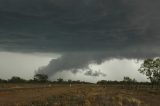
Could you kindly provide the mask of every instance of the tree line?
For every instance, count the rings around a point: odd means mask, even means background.
[[[62,84],[92,84],[92,83],[84,81],[77,80],[73,81],[75,80],[67,80],[67,81],[62,78],[59,78],[55,81],[51,81],[49,80],[47,75],[45,74],[35,74],[33,78],[33,79],[26,80],[26,79],[21,78],[17,76],[14,76],[7,80],[1,79],[0,78],[0,83],[47,83]]]

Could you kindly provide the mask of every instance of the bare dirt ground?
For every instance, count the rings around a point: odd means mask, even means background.
[[[1,85],[0,90],[0,106],[159,106],[160,104],[160,91],[158,90],[145,89],[137,90],[131,89],[129,90],[120,88],[115,86],[116,87],[110,86],[106,87],[94,85],[72,85],[72,88],[68,85],[22,85],[24,86],[11,84],[9,85]]]

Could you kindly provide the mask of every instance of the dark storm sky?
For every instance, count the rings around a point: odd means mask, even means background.
[[[154,57],[160,55],[160,34],[160,5],[159,7],[160,1],[156,0],[153,1],[149,0],[0,0],[0,50],[3,51],[19,52],[26,53],[37,52],[58,53],[62,55],[61,57],[52,60],[49,65],[38,71],[40,72],[44,72],[51,75],[59,71],[70,70],[74,73],[79,69],[89,69],[88,65],[92,63],[99,64],[103,63],[106,59],[119,58],[138,59],[142,59],[148,57]],[[91,73],[93,76],[93,73],[89,71],[85,73]],[[98,73],[102,74],[101,72]]]

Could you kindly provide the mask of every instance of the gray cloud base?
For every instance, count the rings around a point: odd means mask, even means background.
[[[52,60],[48,66],[38,71],[46,72],[53,74],[59,71],[67,70],[71,70],[75,73],[77,69],[83,69],[87,68],[90,63],[102,63],[105,59],[112,58],[142,58],[160,56],[160,35],[159,37],[160,31],[160,15],[159,11],[160,9],[159,5],[160,1],[156,0],[155,1],[145,0],[136,0],[132,1],[124,0],[13,0],[0,0],[0,47],[1,51],[7,51],[30,52],[56,52],[62,54],[62,57],[55,60]]]

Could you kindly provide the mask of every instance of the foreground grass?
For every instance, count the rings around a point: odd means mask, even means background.
[[[157,90],[144,90],[146,89],[140,90],[131,90],[124,89],[114,86],[114,87],[109,86],[104,88],[105,87],[94,85],[72,85],[72,88],[68,85],[48,85],[50,86],[44,85],[25,85],[21,86],[15,85],[10,85],[6,86],[5,84],[5,87],[1,88],[0,91],[0,106],[158,106],[160,103],[159,99],[160,97],[160,92]]]

